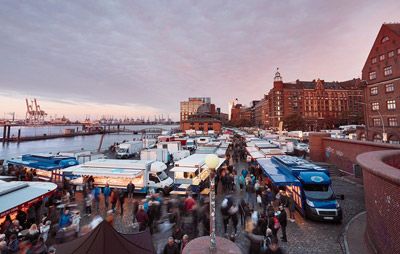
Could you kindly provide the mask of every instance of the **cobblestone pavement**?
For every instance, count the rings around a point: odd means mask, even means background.
[[[306,220],[297,213],[295,223],[288,222],[287,231],[288,243],[280,242],[281,246],[289,253],[342,253],[342,249],[340,243],[340,237],[347,222],[355,215],[361,211],[365,210],[364,205],[363,189],[360,185],[356,185],[340,178],[333,177],[333,188],[336,194],[344,194],[345,199],[339,201],[342,207],[344,216],[342,224],[336,224]],[[137,231],[132,226],[132,209],[133,199],[126,199],[124,207],[124,216],[120,216],[118,204],[116,214],[114,218],[114,226],[117,231],[124,233],[132,233]],[[161,252],[168,238],[172,233],[171,229],[153,233],[153,241],[157,254]],[[217,198],[217,210],[216,227],[218,236],[224,236],[222,218],[220,211],[220,204],[224,196],[221,192],[221,188],[219,187],[219,191]],[[238,226],[238,235],[235,242],[241,249],[243,253],[248,253],[249,242],[243,234],[243,227]],[[87,224],[94,216],[98,214],[104,217],[106,213],[103,200],[101,200],[99,213],[94,212],[91,217],[83,216],[82,225]],[[82,207],[83,201],[81,193],[77,193],[76,200],[83,215],[84,208]],[[232,195],[238,200],[243,197],[243,193],[238,192]],[[246,166],[243,162],[234,166],[239,170]],[[229,225],[228,232],[232,232],[234,228]],[[143,199],[145,196],[137,196],[134,198]],[[280,237],[280,231],[278,236]]]

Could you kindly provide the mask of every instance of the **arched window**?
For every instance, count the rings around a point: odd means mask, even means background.
[[[400,140],[398,136],[394,134],[392,135],[390,135],[388,141],[390,144],[400,144]]]
[[[381,43],[386,43],[384,42],[389,41],[389,37],[387,36],[386,36],[382,38]]]
[[[377,133],[375,135],[374,133],[373,140],[375,142],[382,142],[382,138],[381,134]]]

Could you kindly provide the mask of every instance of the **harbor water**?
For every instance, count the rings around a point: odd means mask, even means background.
[[[19,142],[21,143],[13,142],[0,144],[0,159],[10,159],[24,154],[35,153],[52,153],[81,150],[81,149],[93,151],[97,151],[100,144],[102,135],[98,134],[99,135],[78,136],[74,137],[50,139],[33,141]],[[81,128],[81,126],[44,126],[40,127],[15,127],[10,130],[21,128],[21,136],[30,136],[48,134],[58,134],[63,132],[67,128]],[[139,139],[143,136],[129,133],[113,133],[104,135],[104,138],[102,143],[101,150],[106,150],[112,145],[117,142],[120,143],[125,140],[130,140]],[[179,127],[176,125],[135,125],[125,127],[131,131],[149,128],[159,128],[165,130],[173,129]]]

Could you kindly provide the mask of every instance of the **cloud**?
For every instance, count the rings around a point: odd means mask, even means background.
[[[228,100],[237,97],[244,102],[259,98],[271,87],[275,68],[279,66],[285,80],[322,78],[328,80],[344,80],[359,76],[364,62],[381,23],[396,18],[399,10],[397,1],[329,1],[108,1],[40,1],[22,2],[9,0],[3,2],[0,11],[0,90],[11,90],[56,101],[81,102],[111,105],[136,105],[145,110],[178,113],[179,102],[190,96],[210,95],[213,101],[224,108]]]

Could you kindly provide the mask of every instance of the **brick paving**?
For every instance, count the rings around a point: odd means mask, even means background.
[[[342,207],[344,216],[342,224],[336,224],[306,220],[297,213],[295,224],[288,221],[287,232],[288,243],[280,242],[280,245],[289,253],[342,253],[341,240],[340,235],[343,233],[344,227],[350,219],[361,211],[365,210],[362,186],[343,180],[339,177],[332,177],[334,193],[345,195],[345,200],[339,200]],[[119,216],[119,204],[117,207],[117,211],[114,217],[114,226],[119,232],[126,233],[132,233],[137,231],[132,226],[132,209],[133,199],[126,199],[124,207],[124,216]],[[172,233],[171,229],[161,232],[155,232],[153,235],[153,241],[157,254],[161,252],[168,238]],[[222,218],[220,211],[220,204],[224,196],[221,192],[220,183],[219,188],[219,192],[217,196],[217,205],[216,232],[218,236],[224,237]],[[241,227],[239,221],[238,231],[238,235],[235,242],[243,253],[248,253],[249,245],[249,241],[243,234],[243,227]],[[84,212],[82,193],[76,193],[76,200],[82,213]],[[84,216],[81,222],[84,226],[97,214],[94,208],[93,213],[90,217]],[[100,210],[98,214],[104,217],[106,213],[103,200],[100,201]],[[243,197],[243,193],[236,192],[232,195],[238,200]],[[246,166],[244,162],[234,166],[239,170]],[[229,224],[228,233],[234,230]],[[137,199],[143,199],[145,196],[136,196]],[[202,232],[201,225],[199,231]]]

